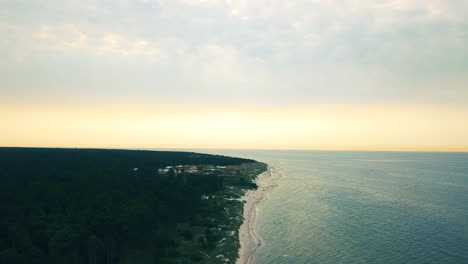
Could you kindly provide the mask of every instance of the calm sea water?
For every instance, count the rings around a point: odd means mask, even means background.
[[[261,205],[258,219],[259,231],[267,246],[256,256],[256,264],[281,263],[468,263],[468,153],[365,152],[329,151],[259,151],[227,150],[198,150],[199,152],[212,153],[251,158],[282,168],[283,176],[279,181],[279,187],[269,194],[271,199]]]

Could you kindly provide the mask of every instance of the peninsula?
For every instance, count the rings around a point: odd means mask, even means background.
[[[243,197],[247,190],[256,189],[255,177],[267,170],[267,165],[253,160],[187,152],[87,149],[5,148],[0,148],[0,207],[2,211],[0,218],[0,263],[43,263],[100,264],[129,263],[235,263],[239,253],[239,228],[243,221]]]

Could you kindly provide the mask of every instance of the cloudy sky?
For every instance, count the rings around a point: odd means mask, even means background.
[[[28,133],[18,139],[19,130],[29,129],[40,120],[55,124],[55,130],[82,129],[105,134],[99,124],[65,124],[66,116],[55,116],[63,109],[81,119],[89,120],[88,112],[101,113],[103,120],[121,120],[110,113],[125,111],[127,120],[140,120],[134,127],[147,131],[162,130],[160,120],[181,119],[189,113],[198,112],[202,119],[210,120],[210,128],[223,126],[238,132],[209,145],[207,139],[194,137],[189,143],[179,145],[184,127],[173,125],[180,138],[156,137],[137,143],[142,146],[209,147],[326,148],[370,148],[366,139],[353,142],[355,132],[346,133],[353,125],[340,120],[367,120],[360,131],[366,134],[375,133],[368,128],[379,126],[368,114],[380,111],[383,116],[392,109],[401,116],[389,124],[394,128],[403,126],[399,118],[411,118],[417,123],[426,120],[424,126],[409,128],[408,124],[400,131],[402,135],[446,127],[445,133],[435,134],[417,146],[436,147],[468,147],[468,126],[468,110],[468,0],[296,0],[290,1],[264,0],[0,0],[0,99],[4,120],[12,120],[8,125],[10,133],[0,141],[2,145],[98,146],[104,139],[86,139],[58,142]],[[260,127],[251,125],[241,130],[232,124],[266,121],[265,111],[281,117],[284,122],[277,125],[290,125],[295,128],[256,147],[251,134],[267,133],[263,130],[272,126],[271,122]],[[332,130],[343,130],[342,145],[319,142],[317,134],[304,132],[300,142],[288,146],[289,139],[303,126],[321,135]],[[410,147],[413,138],[390,138],[394,147]],[[119,144],[111,140],[101,146],[132,146],[132,140]],[[362,109],[357,116],[344,118],[350,109]],[[335,125],[310,127],[318,119]],[[220,111],[227,114],[225,119],[212,115]],[[437,123],[426,121],[435,115],[430,113],[437,113]],[[299,116],[304,116],[293,126],[288,123]],[[106,126],[122,129],[115,121]],[[142,112],[155,114],[142,119]],[[128,132],[127,139],[138,135]],[[194,130],[204,135],[202,127]],[[444,141],[448,136],[454,141],[449,143]]]

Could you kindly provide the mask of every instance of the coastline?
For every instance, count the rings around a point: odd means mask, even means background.
[[[256,220],[259,205],[268,199],[268,192],[269,192],[278,186],[276,182],[280,175],[277,168],[270,166],[269,165],[267,171],[259,175],[256,179],[256,183],[258,186],[257,190],[248,190],[241,199],[245,201],[243,211],[244,220],[239,229],[239,244],[240,242],[239,255],[236,264],[252,264],[256,253],[264,247],[264,242],[258,233]]]

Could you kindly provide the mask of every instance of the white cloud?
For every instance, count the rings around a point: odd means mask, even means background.
[[[36,35],[36,39],[34,49],[40,52],[41,50],[66,53],[68,54],[78,52],[87,54],[93,56],[130,57],[143,57],[147,60],[157,58],[161,59],[165,56],[158,46],[157,42],[153,40],[149,40],[119,33],[111,32],[96,32],[88,33],[78,25],[72,24],[62,24],[60,25],[43,25],[38,28]]]
[[[67,71],[67,66],[86,64],[99,70],[99,63],[108,63],[126,73],[119,77],[133,79],[142,72],[149,74],[142,85],[154,88],[147,94],[167,94],[166,87],[190,94],[235,94],[239,92],[247,94],[269,95],[272,100],[288,99],[305,102],[326,99],[342,101],[371,98],[406,100],[404,89],[413,89],[412,100],[439,100],[441,92],[435,85],[440,80],[455,79],[443,94],[444,99],[458,93],[456,100],[468,99],[460,83],[467,79],[468,65],[468,2],[463,0],[378,0],[297,0],[293,1],[273,0],[211,0],[69,1],[39,0],[35,4],[25,5],[21,3],[1,6],[0,19],[0,49],[3,59],[0,66],[6,69],[13,63],[40,65],[45,72],[48,64],[63,63],[62,71]],[[421,79],[427,79],[435,83],[421,83]],[[19,73],[24,69],[18,66]]]

